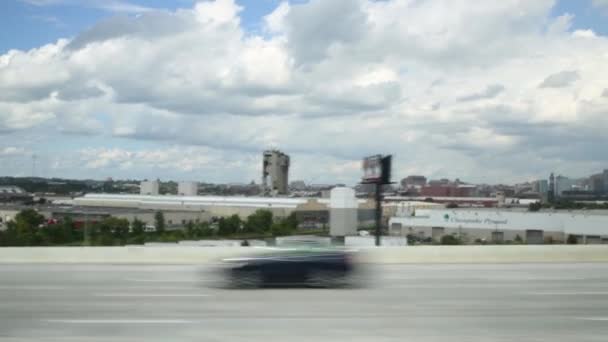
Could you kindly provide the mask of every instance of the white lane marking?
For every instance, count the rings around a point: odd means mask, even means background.
[[[99,297],[116,297],[131,298],[135,298],[140,297],[138,298],[168,297],[206,297],[210,296],[209,294],[189,293],[130,293],[96,293],[92,296]]]
[[[21,285],[15,284],[17,285],[4,285],[0,286],[0,290],[67,290],[72,289],[75,287],[65,286],[60,286],[32,285]]]
[[[576,320],[596,321],[608,321],[608,317],[575,317]]]
[[[190,324],[197,322],[192,320],[172,319],[45,319],[41,321],[49,323],[77,324]]]
[[[196,283],[200,282],[209,281],[208,279],[154,279],[134,278],[126,278],[125,281],[134,282],[140,282],[161,283]]]
[[[545,291],[541,292],[524,292],[523,295],[548,296],[565,296],[588,295],[608,295],[608,291]]]
[[[63,291],[84,290],[82,289],[91,290],[95,290],[99,291],[108,290],[108,286],[89,286],[85,284],[81,286],[24,286],[20,285],[8,286],[0,286],[0,291],[8,290],[13,291]],[[160,287],[153,287],[154,290],[176,291],[185,290],[192,290],[197,288],[193,286],[162,286]],[[111,286],[115,289],[134,290],[149,290],[153,288],[150,286],[134,286],[130,285],[124,286],[117,285],[115,286]]]

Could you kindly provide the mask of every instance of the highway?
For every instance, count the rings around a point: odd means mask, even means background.
[[[451,341],[606,341],[608,337],[608,264],[404,265],[374,265],[373,282],[365,288],[349,289],[286,289],[230,290],[210,287],[209,267],[170,265],[0,264],[0,341],[321,341]]]

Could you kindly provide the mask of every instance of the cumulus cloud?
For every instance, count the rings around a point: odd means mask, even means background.
[[[489,99],[494,98],[504,91],[505,87],[501,85],[497,84],[498,85],[492,85],[488,86],[485,90],[479,93],[470,94],[459,98],[458,101],[463,102],[474,101],[484,99]]]
[[[597,36],[593,30],[577,30],[573,32],[573,36],[575,37],[586,38],[593,38],[597,37]]]
[[[566,167],[559,147],[565,144],[564,137],[573,142],[561,151],[576,159],[564,170],[584,175],[608,159],[591,146],[605,140],[598,124],[608,111],[606,96],[608,39],[591,31],[570,31],[571,16],[552,17],[554,0],[481,2],[472,7],[467,1],[321,0],[293,3],[283,2],[262,19],[263,33],[247,32],[241,22],[242,8],[233,0],[200,1],[190,7],[171,11],[147,11],[137,16],[114,16],[99,22],[73,38],[60,40],[28,51],[12,50],[0,56],[0,136],[32,131],[58,144],[78,136],[99,137],[100,147],[70,146],[73,157],[54,162],[56,172],[76,169],[79,162],[87,166],[87,174],[155,175],[212,175],[218,180],[234,181],[259,177],[259,151],[269,147],[277,147],[291,154],[296,178],[353,183],[359,177],[358,160],[367,154],[394,153],[396,177],[410,172],[475,180],[506,181]],[[128,143],[137,143],[138,148],[116,147]]]
[[[608,9],[608,0],[592,0],[592,3],[595,7],[604,9]]]
[[[21,0],[21,1],[31,5],[40,6],[72,5],[94,8],[112,12],[127,13],[139,13],[153,10],[148,7],[133,4],[126,1],[118,0]]]
[[[578,71],[563,71],[558,73],[550,75],[540,84],[539,88],[561,88],[566,87],[570,85],[574,82],[580,79]]]
[[[0,156],[15,156],[22,155],[26,153],[25,149],[21,147],[16,147],[10,146],[8,147],[0,148]]]

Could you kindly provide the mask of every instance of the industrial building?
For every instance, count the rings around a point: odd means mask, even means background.
[[[290,164],[290,157],[287,155],[277,150],[270,150],[263,153],[262,185],[264,193],[274,196],[279,195],[284,195],[288,194],[288,176]]]
[[[356,235],[357,233],[357,217],[358,205],[354,189],[343,187],[331,189],[330,200],[330,235],[340,237]]]
[[[204,213],[206,217],[223,217],[237,214],[243,219],[260,209],[270,210],[275,217],[285,217],[294,212],[302,227],[314,228],[329,227],[330,221],[330,198],[280,198],[258,197],[214,196],[178,196],[164,195],[160,196],[109,194],[87,194],[87,195],[73,199],[72,204],[76,207],[98,209],[110,212],[120,208],[124,213],[130,210],[134,212],[140,210],[187,213],[187,212]],[[365,199],[356,199],[357,210],[355,210],[357,223],[353,226],[365,226],[373,224],[375,207],[373,201]]]
[[[114,217],[129,220],[127,221],[132,222],[137,219],[143,222],[148,226],[153,226],[155,223],[155,218],[156,210],[148,209],[118,208],[102,208],[80,207],[50,207],[39,210],[40,213],[47,218],[56,219],[62,219],[66,217],[70,217],[77,227],[82,226],[86,223],[98,222],[109,217]],[[180,228],[186,225],[190,221],[197,223],[210,221],[212,217],[208,212],[195,211],[163,210],[163,215],[168,229]]]
[[[599,243],[608,243],[608,212],[600,210],[596,211],[552,211],[530,212],[522,210],[484,209],[418,209],[414,213],[401,211],[389,220],[390,234],[403,236],[412,234],[421,237],[431,238],[438,242],[445,234],[454,234],[468,238],[470,243],[478,239],[496,243],[514,241],[518,237],[530,244],[541,244],[545,242],[565,242],[570,235],[576,237],[578,243],[594,244]]]
[[[140,194],[143,195],[158,195],[160,186],[158,179],[154,181],[142,181],[140,184]]]
[[[179,182],[178,185],[178,195],[181,196],[197,196],[198,192],[198,183],[196,182]]]
[[[16,186],[0,186],[0,203],[21,203],[30,202],[33,200],[33,196],[21,188]]]
[[[411,175],[401,180],[401,184],[402,188],[418,187],[422,187],[426,185],[427,181],[426,177],[418,175]]]

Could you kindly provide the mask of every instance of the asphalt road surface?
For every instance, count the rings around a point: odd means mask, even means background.
[[[404,265],[375,267],[371,286],[355,289],[287,289],[227,290],[207,286],[211,279],[205,268],[190,266],[94,265],[0,265],[0,341],[316,341],[542,341],[608,341],[608,264],[566,264],[512,265]]]

